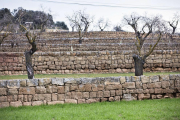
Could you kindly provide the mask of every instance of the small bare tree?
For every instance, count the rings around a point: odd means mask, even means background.
[[[140,16],[134,13],[130,15],[130,17],[125,16],[124,19],[127,25],[131,26],[131,29],[132,27],[134,31],[136,36],[135,45],[137,49],[133,55],[133,57],[135,64],[135,76],[139,76],[143,75],[143,66],[145,62],[145,60],[153,51],[157,45],[161,38],[162,34],[162,31],[164,27],[165,29],[165,25],[163,24],[160,16],[155,16],[151,18],[146,16]],[[149,35],[156,31],[158,33],[158,37],[156,43],[152,46],[151,44],[149,50],[147,53],[142,54],[141,50],[145,41]]]
[[[26,66],[26,68],[28,75],[28,79],[33,79],[34,77],[34,72],[32,64],[32,60],[31,56],[37,51],[36,41],[37,33],[31,32],[30,33],[30,29],[29,31],[25,26],[20,23],[22,23],[21,18],[24,14],[25,14],[22,10],[19,15],[19,18],[18,19],[20,27],[22,27],[22,29],[24,29],[26,33],[25,32],[26,38],[27,38],[29,43],[30,43],[32,47],[29,51],[25,51]]]
[[[75,27],[73,26],[75,26],[78,32],[79,36],[79,44],[82,44],[83,31],[87,32],[90,25],[93,21],[93,17],[92,19],[88,14],[85,14],[85,12],[80,10],[81,11],[78,11],[74,12],[72,16],[67,16],[67,18],[70,22],[71,26]]]
[[[175,34],[176,29],[179,21],[180,19],[180,15],[177,13],[175,13],[173,18],[172,21],[168,21],[168,22],[170,26],[171,28],[172,26],[172,33],[170,34]]]
[[[110,26],[110,22],[107,18],[107,20],[104,20],[104,18],[100,18],[97,23],[98,28],[102,31],[103,31],[108,27]]]

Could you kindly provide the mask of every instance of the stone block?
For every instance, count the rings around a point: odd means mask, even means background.
[[[161,88],[162,84],[161,86],[161,82],[155,82],[155,88]]]
[[[79,78],[64,78],[64,83],[67,84],[67,83],[70,84],[80,84],[81,83],[81,79]]]
[[[132,76],[132,78],[131,78],[133,82],[140,82],[141,80],[141,76]]]
[[[81,85],[83,84],[79,85],[79,91],[84,92],[85,90],[85,85]]]
[[[143,99],[150,99],[150,94],[144,94]]]
[[[64,94],[65,92],[64,86],[58,86],[57,88],[58,90],[59,95],[60,94]]]
[[[123,76],[121,77],[120,78],[120,83],[122,84],[126,82],[126,78]]]
[[[46,92],[46,88],[43,86],[36,86],[36,94],[45,94]]]
[[[7,86],[7,81],[5,80],[0,80],[0,88],[6,88]]]
[[[22,106],[22,102],[20,101],[16,101],[18,102],[10,102],[10,106],[14,107],[18,107]]]
[[[49,78],[42,78],[44,79],[39,79],[39,86],[47,85],[51,84],[51,79]]]
[[[109,97],[109,100],[110,102],[115,101],[114,97]]]
[[[8,89],[8,95],[17,95],[18,94],[18,90],[15,88],[11,89]]]
[[[93,79],[94,78],[81,78],[82,84],[91,84]]]
[[[31,106],[33,104],[30,102],[23,102],[23,106]]]
[[[101,84],[97,86],[98,91],[100,91],[104,90],[104,85]]]
[[[78,104],[86,103],[86,100],[84,99],[78,99]]]
[[[138,100],[142,100],[144,98],[144,94],[138,94]]]
[[[110,97],[110,91],[104,91],[103,97]]]
[[[20,87],[26,87],[26,80],[20,80]]]
[[[32,104],[32,106],[36,106],[44,104],[43,103],[43,101],[33,101]]]
[[[162,93],[162,89],[160,88],[155,88],[155,94],[161,94]]]
[[[159,75],[155,75],[157,76],[150,76],[150,80],[151,84],[153,82],[159,82]]]
[[[115,92],[115,90],[110,90],[110,95],[111,97],[116,95]]]
[[[107,98],[101,98],[100,101],[103,102],[107,101],[109,99]]]
[[[67,92],[65,95],[66,100],[67,99],[71,99],[72,94],[70,93],[72,92]]]
[[[0,96],[0,102],[7,102],[7,96]]]
[[[47,102],[48,105],[52,105],[59,104],[64,104],[64,101],[50,101],[52,102]]]
[[[164,96],[160,95],[157,95],[156,98],[158,99],[160,99]]]
[[[142,89],[142,82],[137,81],[135,82],[136,86],[136,89]]]
[[[70,91],[74,91],[78,90],[78,85],[71,85],[70,87]]]
[[[24,96],[22,95],[18,95],[18,101],[19,101],[23,102],[24,100]]]
[[[169,75],[160,75],[159,80],[162,81],[169,81],[170,79],[169,80]]]
[[[52,101],[57,101],[57,94],[54,93],[50,95],[52,95]]]
[[[96,92],[90,92],[90,98],[96,98]]]
[[[143,89],[147,89],[147,84],[143,84]]]
[[[88,92],[92,91],[91,87],[92,89],[92,85],[90,84],[85,84],[84,88],[85,86],[85,91]]]
[[[77,104],[77,100],[71,99],[65,99],[65,103],[70,103]]]
[[[10,88],[19,88],[20,86],[20,80],[8,80],[7,83],[7,87]]]
[[[150,81],[150,80],[149,76],[141,76],[141,79],[142,83],[149,83]]]
[[[97,97],[100,98],[104,97],[103,96],[103,91],[98,91],[97,93]]]
[[[20,96],[21,94],[26,95],[27,93],[27,95],[31,94],[35,94],[35,88],[33,87],[20,87],[19,92]]]
[[[108,77],[106,78],[105,79],[104,85],[105,83],[105,85],[109,85],[120,84],[120,77]]]
[[[114,99],[116,101],[120,101],[120,96],[115,96]]]
[[[57,100],[60,101],[64,101],[65,99],[65,94],[58,94],[57,96]]]
[[[1,103],[0,104],[0,108],[9,107],[9,102],[3,102]]]
[[[151,89],[155,88],[155,83],[148,83],[147,86],[150,90]]]
[[[91,103],[95,103],[96,101],[96,99],[89,99],[85,101],[87,102],[85,103],[89,103],[87,104]]]
[[[52,84],[55,85],[64,85],[64,79],[62,78],[52,78],[51,81],[52,79]]]
[[[168,88],[170,86],[170,82],[168,81],[163,81],[161,82],[162,84],[162,88]]]
[[[33,100],[36,101],[41,101],[46,100],[47,102],[51,101],[51,94],[36,94],[33,96]]]
[[[74,99],[82,99],[82,93],[80,92],[71,92],[71,98]]]
[[[116,97],[117,96],[123,95],[122,94],[122,90],[115,90]]]
[[[89,97],[89,92],[83,92],[82,94],[84,99],[88,99],[90,96]]]
[[[27,79],[27,86],[38,86],[38,79]]]
[[[151,95],[151,99],[156,99],[156,95]]]
[[[135,82],[126,82],[123,86],[123,88],[127,89],[128,88],[135,88]]]
[[[123,94],[123,100],[129,101],[134,100],[136,99],[130,94]]]
[[[47,85],[49,86],[46,86],[46,92],[49,93],[57,93],[58,89],[57,86],[52,85],[54,86]]]
[[[7,95],[7,88],[0,88],[0,96],[5,95]]]
[[[98,91],[98,87],[97,84],[92,84],[92,91]]]

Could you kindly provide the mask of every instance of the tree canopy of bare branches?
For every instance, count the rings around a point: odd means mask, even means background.
[[[82,39],[83,35],[82,33],[83,31],[87,32],[90,25],[93,21],[93,17],[92,17],[84,12],[84,11],[79,10],[79,11],[74,12],[72,16],[67,16],[68,21],[69,20],[72,27],[76,27],[76,28],[79,33],[79,41],[80,45],[82,43]]]
[[[161,36],[166,28],[165,24],[163,24],[163,19],[162,21],[161,16],[156,16],[150,17],[144,16],[140,16],[134,13],[129,16],[130,17],[124,16],[124,20],[127,25],[132,26],[130,27],[134,30],[136,37],[135,44],[137,49],[134,55],[133,54],[133,58],[135,62],[135,75],[138,76],[143,75],[143,66],[145,62],[145,60],[153,51],[157,45],[161,38]],[[142,54],[141,51],[142,48],[145,41],[149,35],[153,33],[154,32],[158,33],[158,37],[156,43],[152,46],[150,46],[149,51],[146,53]]]
[[[97,25],[100,30],[100,31],[104,31],[106,28],[110,26],[110,21],[107,19],[106,21],[104,18],[100,18],[97,23]]]
[[[176,29],[178,25],[178,23],[180,19],[180,15],[177,13],[175,13],[173,18],[170,22],[169,20],[168,22],[170,26],[171,28],[172,26],[172,33],[170,34],[175,34]]]

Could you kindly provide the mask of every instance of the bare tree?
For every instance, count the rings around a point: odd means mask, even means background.
[[[159,16],[155,16],[151,18],[146,16],[140,16],[134,13],[130,15],[130,17],[125,16],[124,19],[124,20],[128,25],[132,27],[134,31],[136,36],[135,45],[137,49],[133,55],[133,57],[135,64],[135,76],[139,76],[143,75],[143,66],[145,62],[145,60],[153,51],[157,45],[160,40],[162,35],[162,31],[164,30],[165,26],[162,22],[161,17]],[[151,44],[149,50],[147,53],[142,54],[141,50],[145,41],[149,35],[153,33],[154,31],[158,31],[158,37],[156,43],[152,46]]]
[[[173,18],[172,21],[168,21],[168,22],[170,26],[171,28],[172,26],[172,33],[170,34],[175,34],[176,29],[179,21],[180,19],[180,15],[177,13],[175,13]]]
[[[101,31],[103,31],[108,27],[110,26],[110,22],[107,18],[107,20],[104,20],[104,18],[100,18],[97,23],[97,25]]]
[[[72,16],[67,16],[67,18],[70,22],[71,26],[75,27],[73,26],[75,26],[79,34],[79,44],[82,44],[83,31],[87,32],[90,25],[93,21],[93,19],[87,14],[84,13],[86,12],[79,10],[81,11],[78,11],[74,12]]]
[[[116,25],[116,27],[115,25],[113,29],[116,31],[123,31],[121,27],[121,25]]]
[[[31,56],[37,51],[36,42],[37,33],[31,32],[30,33],[30,29],[29,31],[25,26],[21,24],[21,18],[25,13],[22,11],[21,10],[18,20],[21,28],[25,30],[26,34],[25,33],[27,40],[28,38],[28,42],[31,44],[32,48],[28,51],[25,51],[26,66],[26,68],[28,75],[28,79],[33,79],[34,77],[34,72],[32,64],[32,60]]]

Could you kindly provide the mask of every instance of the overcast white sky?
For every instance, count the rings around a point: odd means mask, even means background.
[[[86,9],[85,10],[85,12],[95,17],[93,25],[95,25],[96,24],[98,19],[102,17],[111,21],[111,27],[107,30],[112,30],[113,26],[117,24],[121,24],[121,21],[124,15],[129,15],[133,12],[135,12],[141,15],[147,13],[151,15],[161,14],[163,17],[163,19],[167,20],[167,21],[172,19],[174,13],[179,12],[180,14],[180,0],[0,0],[0,8],[8,8],[12,11],[13,9],[17,9],[19,7],[23,7],[24,9],[31,10],[41,10],[40,6],[42,5],[48,10],[49,8],[52,12],[51,13],[53,16],[54,21],[64,21],[68,26],[70,29],[69,22],[66,17],[68,15],[72,15],[73,11],[82,10]],[[100,5],[104,5],[117,6],[115,7],[108,7],[83,5],[71,4],[74,3],[87,4]],[[98,30],[92,25],[90,29],[91,30]],[[68,4],[64,4],[60,2],[70,3]],[[124,29],[128,29],[125,25]],[[146,8],[144,9],[139,9],[141,8]],[[138,7],[139,8],[134,8],[134,7]],[[179,24],[178,29],[180,28]],[[166,9],[164,10],[161,9]]]

